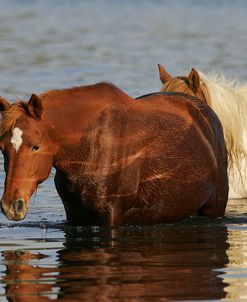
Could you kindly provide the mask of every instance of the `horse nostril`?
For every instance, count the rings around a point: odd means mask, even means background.
[[[16,200],[14,204],[14,208],[16,212],[21,212],[23,210],[24,206],[24,201],[21,199],[17,200]]]

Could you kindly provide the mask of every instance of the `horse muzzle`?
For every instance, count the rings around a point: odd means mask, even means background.
[[[14,220],[16,221],[24,219],[27,213],[28,209],[28,207],[23,199],[18,199],[14,201],[7,205],[4,202],[4,200],[1,201],[1,207],[2,211],[9,220]]]

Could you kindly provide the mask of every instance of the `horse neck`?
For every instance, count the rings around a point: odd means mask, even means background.
[[[104,83],[100,83],[92,85],[60,90],[52,90],[40,95],[41,96],[46,118],[57,128],[61,128],[63,133],[77,132],[81,132],[81,129],[85,127],[85,124],[90,123],[90,120],[97,116],[97,112],[112,104],[123,105],[127,104],[133,99],[112,84]],[[66,127],[63,126],[67,123]]]
[[[82,87],[80,88],[49,92],[43,95],[44,117],[51,126],[52,132],[51,130],[52,139],[56,145],[56,153],[54,157],[55,162],[70,161],[73,153],[73,160],[81,160],[80,151],[82,147],[82,141],[86,141],[95,124],[96,120],[103,116],[104,112],[113,106],[123,107],[125,108],[134,100],[116,87],[110,84],[103,83],[94,85]],[[64,150],[70,150],[72,154],[70,154]]]
[[[203,83],[202,88],[207,102],[212,108],[218,116],[222,124],[229,158],[229,165],[235,164],[238,168],[240,165],[241,157],[247,157],[247,149],[244,145],[244,136],[247,132],[247,85],[240,86],[240,84],[235,81],[228,84],[224,78],[217,76],[207,76],[200,72],[200,76]]]

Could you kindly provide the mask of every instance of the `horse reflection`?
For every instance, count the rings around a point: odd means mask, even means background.
[[[226,295],[224,289],[227,285],[220,276],[216,269],[224,268],[228,262],[228,258],[226,252],[229,246],[227,242],[227,229],[223,226],[212,227],[204,226],[195,228],[191,225],[183,227],[168,226],[153,228],[121,228],[117,229],[69,228],[66,231],[65,249],[58,250],[58,268],[49,269],[31,265],[31,261],[27,261],[23,270],[23,264],[18,260],[22,256],[17,252],[12,252],[15,256],[15,264],[13,268],[13,262],[8,260],[8,254],[4,254],[7,268],[5,280],[8,285],[6,289],[6,294],[10,301],[37,301],[46,301],[53,298],[62,301],[113,301],[117,300],[126,301],[157,301],[161,299],[176,300],[200,300],[223,299]],[[27,276],[29,281],[29,288],[22,286],[22,290],[16,290],[16,285],[26,284]],[[43,278],[47,270],[53,278],[47,281]],[[54,289],[58,293],[54,297]],[[30,281],[35,279],[35,285]]]
[[[62,293],[59,297],[70,296],[80,298],[87,297],[89,301],[94,301],[103,296],[103,301],[109,301],[120,298],[124,301],[144,301],[149,300],[156,301],[161,298],[172,300],[197,299],[220,299],[225,297],[224,289],[226,285],[214,270],[225,266],[228,262],[226,251],[229,246],[227,242],[227,231],[225,227],[217,227],[213,232],[207,227],[203,227],[192,230],[193,227],[181,228],[169,226],[162,229],[151,229],[126,228],[108,231],[104,230],[91,234],[82,230],[80,235],[76,229],[71,229],[67,233],[66,249],[59,252],[61,265],[64,269],[61,273],[61,279],[68,275],[71,282],[70,285],[65,282],[61,285]],[[78,285],[78,278],[81,278],[80,289]]]
[[[52,288],[52,284],[49,284],[47,274],[54,272],[54,269],[45,268],[40,266],[32,265],[33,262],[38,263],[42,259],[46,257],[45,255],[33,253],[27,250],[21,250],[19,251],[7,251],[3,252],[4,260],[6,264],[6,275],[4,278],[4,282],[6,285],[6,296],[9,301],[16,302],[33,301],[31,302],[40,301],[47,301],[51,300],[47,297],[43,296],[46,292],[51,292]]]

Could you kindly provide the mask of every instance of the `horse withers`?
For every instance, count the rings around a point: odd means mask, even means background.
[[[219,118],[222,124],[228,155],[228,166],[230,187],[229,198],[246,198],[247,194],[247,176],[246,178],[247,165],[247,84],[242,84],[236,80],[226,80],[224,76],[217,74],[206,74],[193,68],[187,75],[173,77],[167,72],[163,66],[159,64],[159,73],[162,84],[161,92],[179,92],[191,95],[199,98],[208,104],[215,112]]]
[[[0,146],[4,156],[4,164],[6,175],[4,191],[1,203],[2,211],[11,220],[22,220],[28,211],[30,197],[40,183],[48,177],[52,167],[56,168],[55,181],[56,188],[63,202],[67,218],[70,223],[84,225],[90,224],[116,226],[122,224],[153,224],[177,221],[195,213],[211,217],[224,216],[228,195],[227,157],[221,125],[217,117],[209,106],[197,99],[177,93],[173,94],[158,93],[142,97],[141,101],[133,99],[112,84],[101,83],[93,85],[60,90],[52,90],[39,95],[33,94],[28,102],[18,102],[10,105],[6,99],[0,98],[0,108],[2,113]]]

